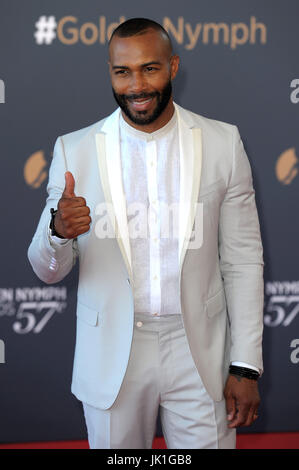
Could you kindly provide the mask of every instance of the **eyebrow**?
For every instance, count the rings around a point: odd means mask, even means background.
[[[153,61],[149,62],[146,63],[142,64],[141,63],[141,67],[145,67],[151,65],[161,65],[161,63],[157,61]],[[112,66],[112,69],[123,69],[128,70],[129,68],[128,66],[116,65]]]

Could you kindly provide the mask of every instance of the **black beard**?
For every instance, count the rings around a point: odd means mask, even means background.
[[[134,123],[138,125],[147,125],[153,123],[163,112],[168,104],[172,94],[172,85],[170,79],[161,92],[145,93],[126,95],[117,94],[112,86],[112,89],[114,97],[119,106],[128,118]],[[150,116],[144,116],[148,111],[137,111],[137,116],[131,113],[127,105],[127,100],[143,99],[152,98],[157,98],[157,104],[153,112]]]

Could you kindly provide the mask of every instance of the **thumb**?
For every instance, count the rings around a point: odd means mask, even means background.
[[[73,176],[71,172],[67,171],[65,174],[65,189],[64,187],[63,197],[68,198],[76,197],[75,196],[74,189],[75,185],[75,181]]]

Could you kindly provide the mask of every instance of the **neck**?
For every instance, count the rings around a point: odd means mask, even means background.
[[[151,133],[156,131],[165,126],[171,119],[173,115],[175,110],[172,98],[169,101],[169,102],[161,115],[153,122],[149,124],[143,125],[139,125],[130,120],[123,111],[121,111],[124,119],[128,124],[136,129],[146,133]]]

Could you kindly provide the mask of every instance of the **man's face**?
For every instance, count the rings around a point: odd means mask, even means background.
[[[110,71],[113,93],[116,100],[126,117],[128,121],[145,130],[153,123],[159,128],[159,124],[164,125],[170,111],[172,90],[171,82],[177,73],[178,63],[178,56],[172,56],[167,40],[159,33],[153,30],[148,30],[145,34],[124,38],[114,37],[110,45]]]
[[[170,79],[160,93],[158,91],[150,93],[143,92],[143,93],[127,95],[121,94],[117,94],[113,87],[113,94],[116,101],[129,120],[138,125],[143,126],[154,123],[159,118],[167,106],[172,94],[172,87]],[[152,101],[153,106],[149,105]]]

